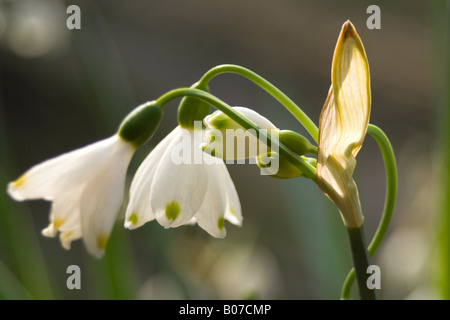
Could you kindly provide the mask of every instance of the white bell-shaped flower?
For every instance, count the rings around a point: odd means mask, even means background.
[[[205,152],[213,156],[226,160],[236,160],[251,159],[261,154],[265,155],[268,149],[267,144],[258,139],[256,135],[256,131],[252,129],[246,130],[240,125],[223,112],[219,110],[204,118],[204,123],[206,127],[205,134],[209,141],[202,144],[202,147]],[[278,130],[276,126],[266,118],[253,110],[245,107],[231,107],[237,112],[252,122],[267,133],[271,133]]]
[[[50,224],[42,232],[44,236],[53,237],[60,231],[60,239],[63,247],[69,249],[72,241],[83,237],[88,251],[98,257],[102,256],[109,236],[113,227],[123,196],[127,168],[135,149],[130,143],[126,142],[116,134],[108,138],[94,143],[87,146],[61,155],[43,162],[32,167],[14,182],[9,183],[8,192],[11,197],[18,201],[41,199],[52,201],[50,216]]]
[[[226,234],[224,223],[226,219],[233,224],[238,225],[242,224],[241,208],[237,192],[224,163],[221,159],[212,157],[201,151],[200,146],[202,138],[202,129],[188,129],[177,126],[166,138],[161,141],[143,162],[138,169],[131,184],[129,204],[126,213],[125,228],[134,229],[141,226],[147,222],[155,219],[163,226],[167,228],[196,223],[214,237],[223,238]]]

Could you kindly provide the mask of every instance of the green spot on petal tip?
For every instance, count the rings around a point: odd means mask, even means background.
[[[224,217],[220,217],[218,220],[217,225],[218,229],[221,230],[225,227],[224,226],[225,221]]]
[[[138,221],[138,217],[136,213],[132,213],[128,219],[128,221],[132,223],[134,225],[136,225]]]
[[[180,207],[179,205],[175,200],[167,205],[165,210],[165,214],[168,220],[170,220],[174,221],[178,216],[180,212]]]
[[[104,250],[106,247],[108,239],[108,235],[104,234],[101,234],[97,236],[97,246],[99,250]]]

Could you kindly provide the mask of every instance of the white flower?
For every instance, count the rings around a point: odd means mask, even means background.
[[[253,129],[246,130],[240,125],[221,111],[219,110],[204,118],[204,123],[206,127],[205,133],[209,140],[209,143],[203,143],[202,147],[205,152],[216,157],[226,160],[239,160],[253,158],[261,154],[267,154],[267,145],[260,141],[252,132]],[[245,107],[231,107],[236,111],[258,126],[260,129],[268,131],[270,133],[279,129],[267,119],[253,110]]]
[[[156,219],[162,226],[169,228],[197,222],[199,226],[214,237],[223,238],[226,234],[224,223],[225,219],[236,225],[242,225],[241,207],[235,187],[222,160],[210,156],[200,150],[201,130],[195,130],[176,127],[166,138],[161,141],[143,162],[136,172],[130,187],[130,199],[126,213],[125,228],[134,229],[149,221]],[[184,161],[180,161],[180,151]],[[197,159],[199,154],[202,159]]]
[[[52,201],[52,206],[50,214],[50,224],[41,232],[48,237],[54,237],[59,230],[61,243],[64,248],[69,249],[72,241],[77,239],[83,238],[89,252],[98,257],[102,256],[109,236],[114,224],[123,196],[124,187],[127,168],[135,149],[131,144],[124,141],[117,134],[108,138],[76,150],[66,153],[38,164],[31,168],[15,181],[8,184],[8,192],[11,197],[18,201],[41,199]]]

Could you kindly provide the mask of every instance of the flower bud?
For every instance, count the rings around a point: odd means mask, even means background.
[[[317,154],[317,148],[311,144],[309,140],[302,135],[294,131],[290,130],[281,130],[279,133],[279,141],[282,143],[298,155],[303,155],[309,153]]]
[[[362,212],[357,185],[353,178],[353,174],[356,164],[356,156],[362,146],[367,130],[370,116],[371,104],[371,94],[369,64],[362,42],[351,22],[347,21],[342,27],[334,53],[332,67],[332,84],[320,115],[319,126],[319,146],[317,170],[317,184],[321,189],[336,205],[339,209],[344,223],[347,228],[358,228],[363,224],[364,218]]]
[[[178,122],[180,127],[188,129],[194,129],[194,121],[202,121],[209,114],[210,108],[209,104],[197,98],[190,96],[185,96],[181,101],[178,110]],[[209,93],[209,88],[207,85],[201,84],[198,82],[191,86],[191,88],[201,90]]]
[[[134,109],[121,123],[117,133],[122,139],[132,144],[136,149],[150,139],[159,126],[161,120],[163,115],[163,111],[162,107],[156,104],[154,100],[141,105]]]
[[[298,177],[303,175],[302,171],[288,160],[282,157],[276,152],[271,150],[266,154],[257,156],[257,164],[265,175],[269,175],[276,178],[283,179],[288,179]],[[308,153],[317,153],[317,148],[312,145],[307,139],[298,133],[290,130],[281,130],[279,133],[279,141],[298,155],[301,156]],[[317,160],[314,158],[303,157],[303,159],[312,165],[316,167]],[[276,166],[271,165],[275,162],[279,164]]]

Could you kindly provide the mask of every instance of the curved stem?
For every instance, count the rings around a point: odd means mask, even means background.
[[[220,74],[225,73],[232,73],[240,75],[246,78],[256,84],[270,94],[288,110],[305,128],[316,142],[318,141],[318,129],[314,122],[286,95],[270,82],[249,69],[236,65],[227,64],[225,65],[220,65],[213,68],[206,72],[200,80],[199,83],[203,85],[207,85],[211,79]]]
[[[372,124],[369,124],[367,132],[369,134],[374,138],[378,145],[382,154],[386,173],[386,193],[384,207],[380,222],[371,242],[369,245],[368,250],[369,256],[373,256],[381,243],[390,223],[395,204],[397,189],[397,169],[394,151],[388,138],[384,132],[378,127]],[[341,293],[341,299],[348,299],[351,287],[355,277],[355,271],[352,269],[345,280]]]
[[[352,268],[349,273],[348,273],[341,290],[341,300],[348,300],[350,295],[350,291],[354,280],[355,278],[355,270],[356,269]]]
[[[305,177],[309,178],[316,182],[316,171],[314,167],[297,155],[276,139],[272,139],[272,137],[252,122],[234,110],[226,103],[212,95],[204,91],[190,88],[181,88],[169,92],[158,98],[155,102],[162,107],[169,102],[177,98],[185,96],[191,96],[206,102],[221,111],[247,130],[250,129],[254,129],[256,137],[264,142],[270,142],[271,146],[278,147],[281,155],[288,159],[292,164],[296,166],[303,172]]]

